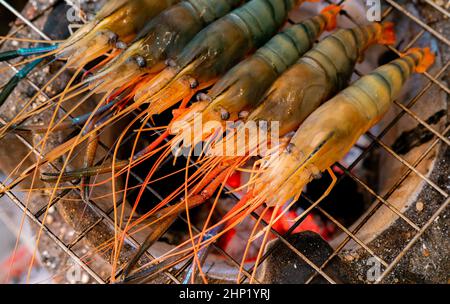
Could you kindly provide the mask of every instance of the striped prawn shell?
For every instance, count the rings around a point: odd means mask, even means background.
[[[146,61],[146,66],[151,66],[157,63],[163,57],[169,57],[176,56],[202,28],[225,15],[240,4],[243,0],[186,0],[166,10],[150,22],[147,25],[139,34],[136,40],[141,40],[137,46],[141,50],[141,55]]]
[[[350,29],[342,29],[327,37],[304,55],[290,68],[277,79],[265,95],[259,107],[252,112],[249,119],[257,121],[261,120],[268,121],[280,121],[280,135],[294,131],[304,120],[311,113],[324,102],[346,86],[351,78],[355,65],[369,46],[377,42],[381,34],[382,25],[374,23],[369,25]]]
[[[152,73],[158,72],[164,68],[164,61],[178,54],[200,30],[210,23],[228,13],[242,2],[242,0],[186,0],[170,7],[154,18],[141,30],[133,43],[120,55],[102,69],[90,80],[95,80],[92,86],[99,91],[107,91],[119,87],[129,79],[133,79],[147,72]],[[102,81],[102,86],[96,86]]]
[[[266,189],[263,195],[267,195],[275,189],[279,192],[270,198],[271,204],[283,203],[288,199],[301,192],[303,188],[315,175],[326,170],[336,162],[343,158],[361,136],[376,124],[385,115],[393,101],[400,93],[404,84],[425,56],[423,50],[417,50],[411,53],[380,67],[357,81],[320,107],[307,118],[294,135],[289,144],[289,151],[285,151],[276,157],[272,158],[267,165],[268,169],[259,178],[258,189]]]
[[[343,98],[348,103],[352,104],[359,112],[363,121],[363,133],[367,130],[381,119],[388,110],[392,102],[400,93],[405,83],[420,63],[424,56],[424,52],[421,48],[378,68],[366,76],[363,77],[342,92],[339,98]]]
[[[357,27],[349,29],[342,29],[331,35],[326,38],[313,49],[304,56],[299,62],[309,61],[313,61],[324,69],[328,79],[333,82],[333,86],[337,92],[346,86],[353,72],[356,62],[363,57],[367,48],[376,43],[382,33],[382,25],[378,23],[373,23],[366,26]]]
[[[224,17],[213,23],[198,34],[186,47],[175,60],[179,71],[180,71],[191,65],[191,67],[184,73],[188,73],[199,81],[208,80],[222,74],[248,53],[251,49],[258,48],[272,37],[281,26],[286,19],[289,11],[297,4],[304,1],[298,0],[252,0],[244,5],[236,9]]]
[[[206,120],[217,118],[218,115],[224,111],[228,112],[227,119],[235,120],[239,118],[238,112],[251,109],[260,100],[264,93],[275,80],[288,68],[293,64],[305,53],[310,50],[316,40],[324,30],[327,24],[326,18],[321,14],[294,25],[277,34],[262,47],[257,50],[254,55],[243,61],[234,67],[223,77],[218,82],[210,91],[208,95],[213,100],[209,107],[203,112]]]
[[[223,16],[239,5],[244,0],[189,0],[182,2],[186,7],[190,7],[202,21],[206,24],[210,23],[215,20]]]
[[[325,29],[327,22],[324,16],[321,14],[294,25],[285,30],[273,38],[264,46],[257,51],[254,56],[262,58],[266,63],[271,65],[278,75],[282,73],[293,64],[305,53],[310,50],[316,40]]]

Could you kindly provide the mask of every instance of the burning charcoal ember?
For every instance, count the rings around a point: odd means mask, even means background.
[[[267,246],[266,252],[274,250],[265,261],[261,267],[262,268],[260,282],[268,284],[297,284],[306,283],[316,272],[312,267],[307,264],[304,260],[280,240],[275,240]],[[319,268],[324,263],[333,252],[333,250],[328,243],[321,238],[318,234],[308,231],[289,236],[286,240],[291,244]],[[339,273],[345,269],[345,265],[338,259],[334,259],[323,271],[336,282],[346,282]],[[326,283],[327,281],[319,275],[313,279],[312,283]]]

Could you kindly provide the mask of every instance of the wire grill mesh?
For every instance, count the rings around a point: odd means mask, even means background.
[[[349,241],[353,240],[371,256],[377,259],[384,266],[381,275],[376,279],[376,283],[382,282],[394,269],[399,262],[430,226],[443,212],[448,206],[449,201],[447,189],[443,189],[428,177],[419,172],[416,168],[431,151],[439,144],[449,145],[448,132],[448,126],[441,134],[424,121],[411,109],[424,94],[433,87],[437,87],[448,96],[450,88],[440,79],[446,74],[449,65],[449,61],[443,63],[442,68],[434,75],[426,73],[422,76],[427,78],[428,82],[415,97],[405,105],[398,102],[393,103],[402,111],[376,136],[369,132],[366,136],[371,139],[371,143],[350,166],[336,164],[345,174],[356,182],[374,198],[369,210],[356,227],[351,229],[346,227],[306,196],[311,205],[300,220],[294,224],[288,233],[283,235],[272,229],[272,233],[303,260],[314,269],[315,273],[307,280],[309,284],[315,277],[320,276],[331,283],[336,283],[323,269],[344,247]],[[322,265],[316,265],[288,242],[287,237],[301,222],[310,210],[315,210],[321,213],[338,227],[346,236],[343,240],[335,249],[332,255]],[[382,206],[386,206],[415,231],[414,235],[395,258],[389,261],[385,261],[373,251],[370,247],[357,237],[357,233],[370,218]],[[415,223],[389,202],[390,196],[406,179],[411,174],[416,174],[427,184],[443,197],[444,201],[431,217],[424,223]],[[46,206],[34,213],[12,191],[8,190],[4,194],[34,223],[41,227],[43,232],[77,264],[89,274],[97,283],[107,283],[109,279],[101,276],[90,264],[85,262],[73,249],[94,227],[102,222],[114,226],[112,218],[113,209],[103,211],[94,201],[86,202],[87,206],[100,217],[93,224],[77,235],[75,239],[70,242],[65,242],[51,231],[43,222],[42,217],[47,210]],[[352,169],[356,167],[373,148],[379,147],[403,164],[407,169],[384,195],[380,195],[366,183],[352,173]],[[410,117],[432,133],[434,137],[429,148],[412,164],[395,152],[383,142],[383,138],[398,122],[405,115]],[[450,42],[444,35],[435,30],[395,1],[385,0],[387,8],[382,15],[383,19],[387,18],[394,10],[399,12],[418,25],[421,29],[402,51],[389,46],[390,50],[398,54],[413,46],[420,37],[426,33],[430,34],[438,41],[441,46],[450,47]],[[29,20],[14,9],[8,2],[0,0],[0,4],[18,17],[24,23],[16,29],[16,33],[26,27],[30,28],[44,39],[50,39],[33,24],[33,20]],[[181,269],[164,272],[167,279],[166,283],[180,283],[183,270],[187,268],[187,263]],[[442,7],[430,0],[426,0],[425,3],[440,13],[442,17],[448,19],[450,15],[447,7]],[[26,139],[19,134],[14,135],[38,157],[42,157],[41,153]],[[230,263],[239,268],[241,263],[235,260],[226,252],[215,245],[216,250],[226,258]],[[250,277],[253,270],[244,268],[241,283],[245,283]],[[50,203],[55,206],[69,192],[79,190],[66,190]],[[163,199],[156,189],[148,185],[146,189],[159,199]],[[139,244],[133,237],[128,237],[128,242],[137,248]],[[39,87],[29,79],[25,79],[29,85],[35,89]],[[101,143],[101,147],[111,156],[108,145]],[[273,248],[264,254],[262,262],[273,252]],[[132,176],[142,183],[143,179],[132,171]],[[345,17],[357,24],[352,15],[345,13]],[[16,71],[14,67],[10,65],[11,70]],[[58,165],[52,165],[56,170]],[[0,187],[5,186],[0,181]],[[251,215],[257,219],[257,214]],[[338,3],[345,4],[345,0]],[[262,223],[266,225],[263,219]],[[183,216],[179,217],[184,220]]]

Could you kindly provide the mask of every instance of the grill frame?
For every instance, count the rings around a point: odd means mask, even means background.
[[[337,256],[350,240],[354,241],[385,267],[381,275],[374,283],[380,283],[391,273],[405,255],[427,230],[433,222],[448,207],[449,199],[449,194],[424,175],[415,169],[439,143],[450,145],[448,135],[450,130],[448,125],[444,132],[440,133],[423,121],[410,109],[432,86],[436,86],[449,97],[450,91],[446,84],[439,80],[448,69],[450,61],[446,61],[436,75],[423,74],[429,81],[414,98],[404,105],[395,100],[394,105],[402,111],[376,136],[369,132],[365,135],[373,141],[350,166],[337,165],[345,174],[338,179],[338,184],[344,175],[347,175],[374,197],[367,216],[363,218],[356,228],[351,231],[316,204],[308,197],[302,194],[311,204],[302,217],[285,235],[281,235],[273,229],[270,230],[279,240],[293,251],[310,266],[316,271],[308,280],[308,284],[316,277],[320,276],[332,284],[337,283],[330,277],[323,270],[335,256]],[[416,231],[415,235],[389,264],[374,253],[356,234],[371,217],[381,206],[386,206]],[[321,213],[336,225],[346,236],[333,253],[322,265],[316,265],[299,251],[287,240],[287,236],[300,224],[309,212],[314,209]],[[443,196],[445,200],[424,225],[420,226],[408,218],[399,210],[387,201],[393,192],[402,184],[411,173],[418,175],[422,180]],[[10,189],[4,193],[33,223],[37,224],[49,238],[98,283],[108,283],[109,279],[102,278],[91,266],[82,260],[73,249],[95,226],[103,222],[114,227],[112,216],[113,210],[104,211],[92,201],[86,203],[88,207],[101,218],[80,233],[71,243],[66,243],[57,236],[44,224],[47,213],[49,207],[57,204],[70,190],[56,198],[49,206],[45,206],[37,212],[33,213],[27,207]],[[364,182],[351,172],[374,147],[379,147],[405,165],[408,169],[393,185],[391,189],[383,196],[380,195]],[[381,141],[387,133],[406,114],[435,135],[430,146],[412,165]],[[388,49],[398,54],[407,50],[425,33],[429,33],[441,43],[450,48],[450,41],[434,29],[412,14],[399,4],[392,0],[384,0],[388,7],[382,14],[382,19],[386,18],[395,10],[400,12],[421,27],[421,31],[411,40],[402,51],[389,46]],[[29,27],[46,41],[50,39],[33,24],[33,20],[28,20],[5,1],[0,0],[0,4],[25,23],[14,31],[18,32],[25,27]],[[163,272],[167,278],[166,283],[180,283],[183,271],[189,264],[189,260],[184,266],[177,270]],[[18,139],[40,159],[43,155],[20,134],[14,134]],[[423,1],[441,13],[446,18],[450,18],[450,13],[430,0]],[[240,268],[240,263],[234,259],[222,249],[214,245],[215,249],[224,256],[233,265]],[[240,283],[246,283],[251,276],[253,268],[245,270],[245,266]],[[126,240],[135,247],[140,244],[129,235]],[[162,198],[155,189],[147,185],[147,189],[160,199]],[[275,248],[271,248],[263,256],[259,265],[272,253]],[[100,147],[112,156],[107,145],[100,143]],[[36,90],[37,85],[27,78],[26,82]],[[353,17],[344,12],[345,17],[357,24]],[[133,177],[142,183],[143,179],[132,172]],[[253,218],[258,218],[258,214],[252,213]],[[17,71],[13,66],[9,65],[13,72]],[[52,164],[53,168],[58,170],[58,165]],[[346,0],[343,0],[336,4],[344,4]],[[185,216],[179,216],[182,220],[186,221]],[[0,188],[4,187],[4,183],[0,182]],[[194,227],[194,231],[200,232],[198,228]],[[262,225],[268,225],[262,219]],[[50,98],[42,93],[47,100]],[[356,71],[357,75],[361,76],[360,72]],[[148,257],[152,258],[151,254],[147,253]],[[0,41],[0,46],[5,41]],[[1,124],[5,122],[0,119]],[[120,200],[119,205],[124,202]]]

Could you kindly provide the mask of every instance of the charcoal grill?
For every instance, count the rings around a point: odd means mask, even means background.
[[[376,134],[371,131],[365,135],[371,142],[350,165],[336,164],[343,173],[338,182],[345,176],[349,177],[372,198],[370,207],[360,219],[353,225],[346,226],[306,195],[302,195],[310,204],[303,216],[284,236],[275,231],[271,230],[281,244],[285,245],[312,269],[313,273],[305,282],[310,283],[319,277],[333,284],[338,282],[326,272],[327,265],[337,256],[348,256],[348,252],[357,252],[367,259],[372,258],[381,265],[380,272],[373,283],[392,282],[390,277],[427,232],[439,218],[445,217],[449,201],[447,176],[442,180],[436,170],[447,169],[442,175],[448,175],[449,169],[444,165],[437,169],[435,165],[431,167],[431,173],[424,173],[418,168],[423,161],[438,151],[433,161],[445,163],[450,142],[448,138],[448,126],[441,132],[414,111],[414,106],[419,101],[423,101],[423,96],[432,89],[436,89],[447,98],[450,92],[445,79],[448,74],[450,42],[445,34],[435,29],[432,24],[410,12],[404,5],[392,0],[385,0],[382,20],[394,13],[399,13],[420,29],[401,49],[387,47],[389,51],[398,55],[413,46],[423,35],[430,35],[437,43],[442,53],[442,63],[437,72],[424,74],[419,77],[425,77],[426,82],[416,95],[405,103],[397,101],[394,104],[399,113],[388,120]],[[3,194],[36,226],[73,262],[89,275],[93,281],[102,284],[110,282],[109,274],[103,272],[95,267],[95,263],[87,262],[76,249],[98,226],[114,228],[113,208],[105,209],[95,201],[83,202],[86,212],[93,214],[92,221],[87,224],[69,241],[55,232],[46,221],[48,206],[43,206],[37,210],[31,209],[13,189]],[[340,229],[342,235],[333,241],[333,252],[323,263],[315,263],[289,242],[289,235],[312,210],[321,214]],[[373,239],[367,238],[359,234],[383,207],[405,225],[411,233],[401,244],[388,243],[383,246],[395,246],[395,254],[387,258],[372,244]],[[373,186],[352,172],[374,149],[380,149],[387,155],[403,166],[403,171],[396,180],[390,182],[390,188],[381,193]],[[384,138],[398,124],[402,117],[408,117],[433,137],[426,143],[427,147],[414,161],[408,160],[385,143]],[[430,191],[429,199],[433,201],[434,208],[432,214],[419,220],[413,219],[404,207],[391,203],[391,197],[411,175],[419,178],[422,184],[421,191]],[[0,5],[18,18],[18,24],[10,35],[29,30],[39,35],[41,39],[49,39],[34,22],[43,14],[51,10],[54,4],[48,5],[42,12],[38,12],[31,18],[26,17],[6,1],[0,0]],[[441,1],[423,0],[420,5],[427,8],[437,17],[436,22],[449,19],[450,2]],[[183,281],[184,271],[190,264],[187,263],[177,268],[164,272],[162,282],[178,284]],[[13,136],[38,157],[43,157],[29,139],[19,134]],[[239,269],[240,263],[219,247],[214,245],[217,252],[222,255],[230,266]],[[60,208],[64,197],[77,189],[64,191],[50,204]],[[239,283],[249,282],[253,269],[244,267],[243,275]],[[140,240],[129,236],[126,241],[131,250],[139,245]],[[162,199],[162,195],[153,186],[147,186],[147,190],[158,199]],[[108,144],[100,143],[106,158],[111,155]],[[357,25],[357,18],[344,11],[344,17]],[[274,252],[276,245],[265,251],[262,262]],[[24,81],[37,91],[38,85],[29,78]],[[132,172],[132,176],[139,181],[144,181],[136,172]],[[355,77],[362,76],[362,71],[356,70]],[[55,163],[51,165],[56,171],[59,165]],[[13,72],[18,71],[13,66],[9,65]],[[187,221],[181,214],[180,221]],[[151,253],[147,253],[147,258],[152,259]],[[346,5],[344,0],[337,3]],[[0,181],[0,188],[5,185]],[[252,214],[256,219],[258,214]]]

